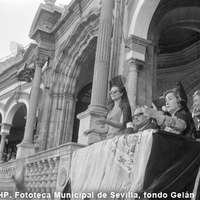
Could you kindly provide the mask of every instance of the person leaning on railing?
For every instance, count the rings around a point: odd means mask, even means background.
[[[200,90],[197,90],[193,95],[193,106],[192,115],[194,119],[197,131],[197,137],[200,138]]]
[[[134,115],[132,116],[133,120],[134,130],[135,134],[136,132],[145,130],[150,129],[158,129],[158,126],[156,120],[153,119],[145,115],[144,116],[143,110],[143,106],[138,106],[135,108]]]
[[[160,125],[163,130],[177,134],[183,135],[187,137],[195,139],[196,137],[196,131],[194,122],[191,114],[187,106],[187,96],[185,92],[181,83],[179,81],[179,84],[175,87],[169,90],[164,93],[165,104],[164,111],[163,113],[158,111],[158,110],[150,108],[146,106],[143,107],[143,111],[145,115],[150,117],[156,119],[158,123],[158,125]]]
[[[101,128],[92,128],[85,131],[84,134],[87,135],[94,132],[95,133],[104,134],[106,135],[106,139],[109,139],[114,137],[118,135],[122,135],[126,133],[133,132],[132,130],[128,131],[129,130],[125,128],[127,123],[132,123],[131,110],[128,99],[126,90],[124,86],[125,77],[123,77],[119,75],[119,76],[114,77],[110,82],[110,95],[108,103],[108,113],[106,118],[102,117],[96,121],[96,124],[104,126]]]

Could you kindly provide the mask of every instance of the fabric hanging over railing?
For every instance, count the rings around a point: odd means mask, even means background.
[[[200,142],[195,141],[183,136],[161,131],[158,132],[153,134],[153,140],[151,152],[147,166],[145,175],[143,188],[143,192],[155,194],[161,193],[166,193],[167,197],[162,199],[189,199],[193,198],[195,194],[193,192],[196,177],[199,169],[200,163]],[[160,199],[159,197],[157,198],[148,198],[151,199]]]
[[[106,193],[107,196],[106,199],[110,198],[115,199],[115,193],[119,193],[129,195],[128,191],[137,191],[141,189],[143,184],[144,174],[146,166],[150,153],[152,141],[152,134],[153,130],[145,130],[147,131],[140,132],[136,134],[118,136],[112,139],[97,143],[87,147],[74,152],[72,159],[71,171],[70,175],[72,195],[76,193],[88,193],[93,195],[91,199],[100,199],[98,194],[102,193]],[[77,199],[77,195],[75,198],[71,199]]]
[[[103,141],[78,150],[73,153],[70,175],[71,187],[70,199],[84,199],[84,198],[93,200],[98,199],[121,199],[125,200],[132,199],[191,199],[196,176],[199,169],[200,161],[200,143],[182,136],[161,131],[156,132],[150,129],[133,134],[120,136],[118,136],[112,139]]]

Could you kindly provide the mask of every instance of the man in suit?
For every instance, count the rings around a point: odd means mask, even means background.
[[[152,119],[145,115],[144,115],[143,111],[142,106],[138,106],[138,108],[137,106],[134,112],[133,119],[133,123],[135,126],[135,131],[133,132],[144,131],[142,130],[153,129],[157,129],[158,127],[156,121]]]

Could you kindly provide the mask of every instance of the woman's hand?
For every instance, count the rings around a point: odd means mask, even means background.
[[[83,132],[85,133],[82,134],[87,135],[93,132],[93,129],[89,129]]]
[[[144,106],[142,107],[143,113],[143,114],[151,118],[155,118],[154,119],[158,118],[159,114],[160,113],[156,110],[158,109],[153,109],[146,106]]]
[[[97,125],[103,125],[108,124],[108,120],[105,118],[101,118],[99,119],[94,123]]]
[[[157,109],[153,109],[146,106],[145,106],[141,109],[143,109],[143,114],[149,117],[150,118],[156,119],[158,124],[160,125],[163,124],[164,120],[165,120],[165,116],[162,111],[158,111]]]

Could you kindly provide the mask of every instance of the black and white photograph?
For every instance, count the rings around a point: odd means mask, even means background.
[[[1,28],[0,47],[0,200],[151,200],[200,200],[200,0],[0,0],[0,24]]]

